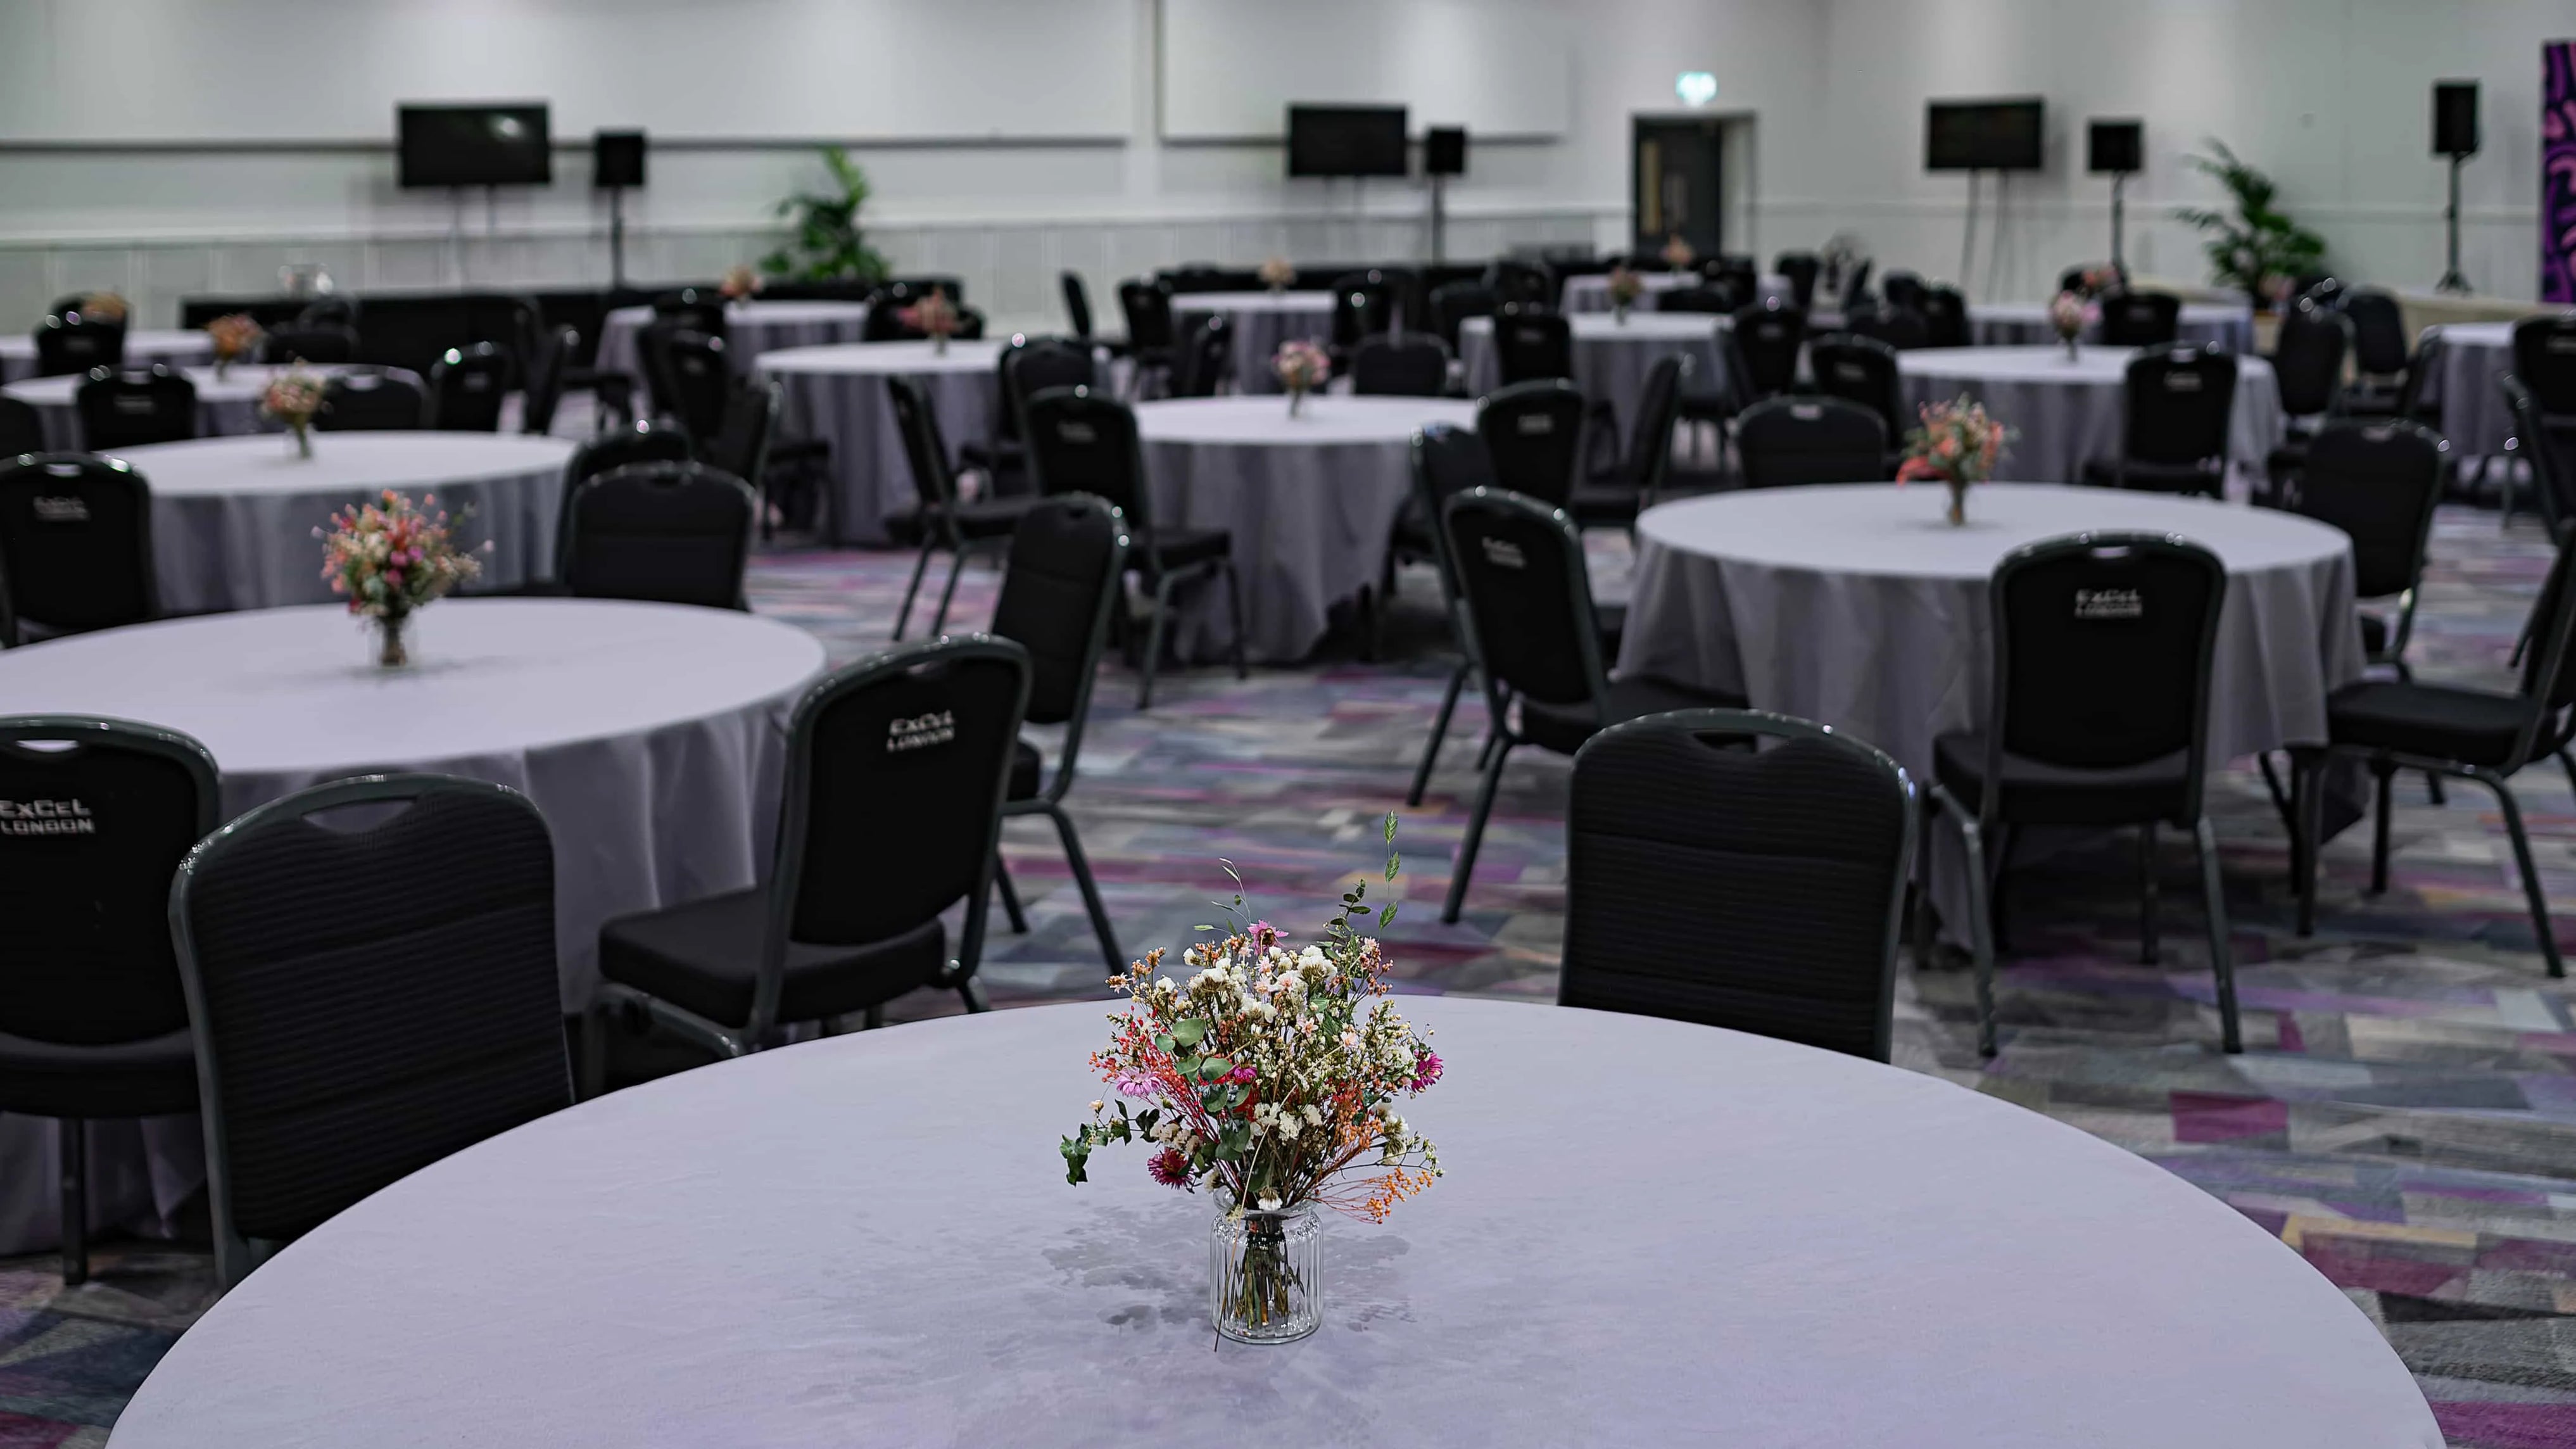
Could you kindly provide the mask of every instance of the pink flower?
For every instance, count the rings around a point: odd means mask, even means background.
[[[1943,475],[1939,468],[1928,459],[1918,456],[1905,458],[1899,467],[1896,482],[1901,485],[1910,481],[1931,481],[1940,479]]]
[[[1248,1064],[1236,1066],[1230,1075],[1231,1080],[1240,1083],[1248,1083],[1254,1081],[1257,1074],[1254,1068]]]
[[[1189,1182],[1188,1160],[1177,1148],[1167,1147],[1148,1160],[1148,1173],[1156,1182],[1169,1187],[1184,1188]]]
[[[1417,1064],[1416,1075],[1411,1084],[1411,1091],[1420,1092],[1437,1083],[1445,1068],[1445,1064],[1436,1052],[1425,1052]]]

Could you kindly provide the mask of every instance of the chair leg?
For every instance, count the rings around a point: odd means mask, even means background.
[[[1055,824],[1069,866],[1083,899],[1109,971],[1114,977],[1124,969],[1122,953],[1071,819],[1059,806],[1049,806],[1046,812]]]
[[[1231,630],[1231,652],[1237,680],[1248,679],[1244,631],[1244,610],[1239,575],[1232,559],[1228,557],[1221,562],[1227,592]]]
[[[1156,583],[1141,669],[1137,709],[1142,712],[1150,707],[1153,686],[1162,651],[1163,640],[1171,606],[1170,597],[1172,578],[1166,573]]]
[[[2157,922],[2159,880],[2155,866],[2157,826],[2151,822],[2141,826],[2138,839],[2140,887],[2140,964],[2156,965],[2159,958]]]
[[[997,851],[994,861],[994,881],[1013,933],[1025,935],[1029,930],[1018,896],[1005,864]]]
[[[1921,793],[1915,859],[1918,878],[1915,888],[1914,912],[1911,923],[1916,970],[1931,970],[1933,947],[1931,896],[1933,825],[1940,811],[1939,797],[1928,788]]]
[[[60,1244],[62,1281],[66,1287],[77,1286],[88,1278],[86,1163],[86,1125],[84,1119],[68,1118],[56,1120],[60,1177]]]
[[[2325,758],[2321,753],[2302,758],[2293,754],[2293,792],[2299,815],[2299,840],[2292,857],[2297,864],[2298,904],[2296,934],[2304,939],[2313,935],[2322,835],[2322,804]]]
[[[884,1011],[883,1004],[867,1007],[863,1014],[863,1029],[873,1030],[884,1026]]]
[[[2194,844],[2202,875],[2212,967],[2222,1026],[2222,1051],[2234,1055],[2242,1050],[2231,938],[2224,907],[2223,884],[2214,830],[2205,815],[2194,823]]]
[[[1981,1056],[1992,1059],[1997,1053],[1993,981],[1996,952],[1991,922],[1993,896],[1986,862],[1982,827],[1976,820],[1963,818],[1960,823],[1970,890],[1970,929],[1974,971],[1974,985],[1978,1024],[1978,1049]]]
[[[1502,771],[1511,747],[1509,740],[1502,740],[1498,732],[1496,738],[1499,743],[1486,770],[1468,828],[1453,862],[1452,876],[1441,919],[1446,924],[1457,923]]]
[[[585,1101],[595,1099],[604,1093],[606,1078],[606,1059],[608,1050],[607,1007],[595,1002],[584,1013],[582,1025],[582,1057],[578,1098]]]
[[[951,567],[929,632],[931,637],[937,638],[944,628],[962,572],[962,566],[968,550],[962,544],[952,555]]]
[[[895,642],[901,642],[908,622],[909,613],[924,577],[933,547],[926,541],[921,549],[900,607],[891,639]]]
[[[2572,757],[2566,749],[2562,748],[2555,754],[2569,781],[2571,790],[2576,792],[2576,757]],[[2438,781],[2438,776],[2431,775],[2428,771],[2428,781]]]
[[[2440,775],[2432,771],[2425,771],[2424,776],[2429,802],[2437,807],[2446,805],[2445,789]],[[2571,786],[2576,786],[2576,766],[2570,766]]]
[[[2544,958],[2547,974],[2552,978],[2562,978],[2565,974],[2563,962],[2555,939],[2544,890],[2535,865],[2518,804],[2507,781],[2496,779],[2488,781],[2498,797],[2515,853],[2539,946]]]
[[[1407,807],[1420,807],[1442,744],[1469,671],[1468,661],[1462,656],[1452,670],[1406,799]]]
[[[2373,767],[2376,780],[2373,835],[2373,857],[2369,894],[2376,896],[2386,893],[2388,883],[2394,767],[2381,765]]]
[[[992,1010],[990,1002],[978,978],[971,976],[957,984],[956,988],[969,1013],[983,1013]]]

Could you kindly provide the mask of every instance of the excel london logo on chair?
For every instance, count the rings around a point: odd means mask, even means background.
[[[908,717],[898,716],[889,722],[886,748],[888,753],[900,753],[952,742],[956,736],[953,711],[941,710]]]
[[[2079,620],[2130,620],[2143,618],[2144,602],[2142,593],[2135,588],[2078,589],[2074,593],[2074,617]]]
[[[96,833],[95,821],[89,808],[78,799],[58,800],[41,799],[20,801],[0,798],[0,836],[92,835]]]

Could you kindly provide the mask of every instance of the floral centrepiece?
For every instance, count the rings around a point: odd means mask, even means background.
[[[232,364],[251,356],[266,334],[249,314],[237,313],[215,318],[205,325],[211,341],[213,360],[217,376],[221,378]]]
[[[726,269],[718,290],[727,300],[748,300],[761,290],[763,282],[759,273],[750,265],[738,263]]]
[[[1962,397],[1953,402],[1926,403],[1919,410],[1920,425],[1907,435],[1904,456],[1895,478],[1899,485],[1914,481],[1940,481],[1949,491],[1948,521],[1954,525],[1965,524],[1965,497],[1970,486],[1988,479],[2013,430],[1990,417],[1981,404]]]
[[[1289,396],[1289,412],[1292,417],[1298,414],[1304,395],[1323,386],[1329,379],[1331,368],[1329,356],[1324,348],[1312,340],[1295,339],[1283,343],[1274,355],[1273,370]]]
[[[1690,270],[1696,261],[1696,252],[1678,233],[1669,236],[1659,255],[1670,270],[1678,273]]]
[[[332,515],[329,527],[313,530],[325,543],[322,575],[335,593],[347,597],[350,614],[370,619],[377,629],[379,666],[397,667],[410,662],[403,634],[411,615],[480,573],[480,564],[471,551],[457,548],[448,514],[435,510],[436,496],[430,493],[417,508],[406,495],[387,488],[377,501],[344,509]]]
[[[1616,322],[1624,324],[1631,309],[1643,292],[1643,279],[1624,264],[1613,266],[1606,282],[1606,289]]]
[[[82,295],[76,313],[81,320],[122,326],[128,321],[131,309],[122,295],[112,291],[94,291]]]
[[[2078,342],[2082,334],[2099,319],[2099,306],[2075,290],[2061,291],[2049,304],[2048,314],[2051,325],[2072,358],[2078,355]]]
[[[300,457],[311,458],[310,429],[314,420],[326,407],[326,383],[322,376],[298,364],[272,377],[263,392],[259,404],[259,413],[284,425],[292,435]]]
[[[932,340],[934,352],[944,354],[949,339],[958,329],[959,319],[956,307],[946,296],[944,287],[934,286],[929,294],[901,310],[899,319],[906,327]]]
[[[1274,256],[1260,263],[1257,274],[1259,279],[1271,292],[1283,292],[1294,283],[1297,275],[1296,268],[1286,258]]]
[[[1383,1001],[1388,964],[1378,942],[1353,927],[1367,922],[1363,881],[1345,896],[1319,942],[1295,948],[1269,923],[1256,921],[1184,951],[1185,981],[1158,974],[1165,953],[1158,948],[1109,984],[1127,998],[1109,1045],[1090,1060],[1115,1093],[1091,1104],[1091,1120],[1060,1143],[1069,1182],[1083,1183],[1091,1151],[1112,1142],[1144,1142],[1155,1149],[1144,1168],[1154,1181],[1181,1191],[1211,1191],[1220,1205],[1210,1284],[1218,1332],[1246,1342],[1282,1342],[1311,1333],[1316,1325],[1312,1251],[1315,1207],[1327,1207],[1374,1221],[1442,1175],[1435,1147],[1400,1116],[1395,1103],[1436,1085],[1446,1068],[1427,1040]],[[1389,816],[1387,882],[1398,874]],[[1376,913],[1381,926],[1395,914],[1392,903]]]

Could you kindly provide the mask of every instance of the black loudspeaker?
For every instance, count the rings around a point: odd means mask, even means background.
[[[646,134],[640,131],[619,132],[600,131],[594,135],[594,186],[601,188],[627,188],[640,187],[645,184]]]
[[[1435,128],[1425,131],[1424,150],[1424,170],[1427,175],[1463,175],[1466,170],[1467,132],[1462,128]]]
[[[2478,115],[2478,83],[2474,81],[2443,81],[2433,86],[2433,155],[2464,156],[2476,154],[2480,147]]]
[[[2087,171],[2098,174],[2129,174],[2143,171],[2143,122],[2135,120],[2094,120],[2089,123]]]

